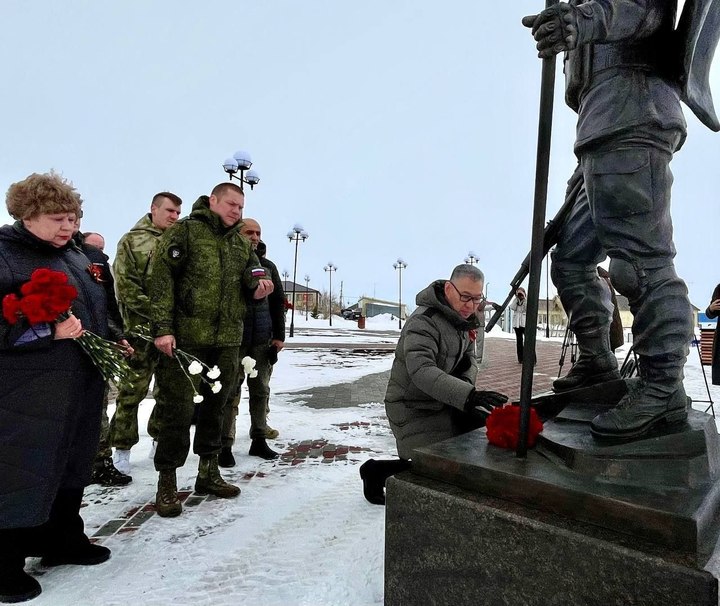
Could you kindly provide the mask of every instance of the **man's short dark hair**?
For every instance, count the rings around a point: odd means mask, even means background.
[[[174,204],[177,206],[182,206],[182,200],[180,197],[173,193],[165,191],[166,192],[160,192],[154,195],[151,202],[151,207],[157,207],[161,206],[162,202],[161,198],[166,198],[170,200]]]
[[[211,193],[212,196],[219,197],[223,194],[231,191],[240,194],[244,196],[244,192],[241,187],[240,187],[234,183],[228,182],[222,182],[214,187]]]
[[[476,282],[480,281],[484,282],[484,275],[482,271],[474,265],[468,264],[461,264],[454,268],[450,277],[450,281],[467,277]]]

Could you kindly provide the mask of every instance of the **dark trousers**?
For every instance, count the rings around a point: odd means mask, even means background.
[[[195,407],[193,400],[194,389],[203,397],[198,413],[192,451],[199,456],[211,456],[221,451],[221,432],[224,407],[236,384],[239,364],[239,347],[218,347],[213,348],[182,348],[188,353],[194,355],[210,367],[217,365],[221,372],[219,379],[223,388],[216,394],[212,392],[210,385],[200,380],[198,375],[188,378],[176,359],[162,355],[155,370],[157,386],[156,395],[156,408],[158,424],[157,447],[154,460],[156,471],[173,470],[184,465],[190,448],[190,429]]]
[[[525,327],[515,327],[514,331],[516,335],[516,349],[518,362],[521,363],[523,362],[524,338]]]

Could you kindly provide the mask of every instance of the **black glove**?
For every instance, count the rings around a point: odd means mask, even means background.
[[[473,390],[466,401],[465,408],[466,411],[473,411],[478,413],[486,419],[490,414],[494,408],[501,406],[509,400],[506,395],[493,391],[485,391]]]
[[[275,345],[270,345],[268,349],[267,357],[270,364],[273,365],[278,361],[278,347]]]

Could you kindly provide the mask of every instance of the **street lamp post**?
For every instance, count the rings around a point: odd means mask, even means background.
[[[332,273],[338,269],[332,262],[329,262],[324,268],[325,271],[329,273],[330,280],[329,285],[329,325],[332,326]]]
[[[464,261],[467,264],[474,265],[478,263],[479,262],[479,258],[474,252],[470,251]]]
[[[310,279],[309,275],[306,274],[304,278],[306,285],[305,301],[306,321],[308,320],[308,307],[309,287],[309,283]]]
[[[223,168],[228,175],[230,180],[235,179],[240,182],[240,187],[244,192],[244,184],[250,185],[251,190],[259,183],[260,179],[257,173],[249,168],[252,166],[252,160],[250,154],[244,151],[238,151],[231,157],[226,159],[223,163]]]
[[[289,336],[293,338],[294,332],[294,317],[296,285],[297,264],[298,250],[298,245],[301,240],[304,242],[309,236],[299,224],[295,224],[290,232],[288,232],[287,236],[290,242],[295,242],[293,279],[292,296],[291,320],[290,327]]]
[[[402,270],[406,268],[407,264],[399,257],[396,262],[392,265],[398,271],[399,281],[399,306],[398,323],[399,329],[402,329]]]

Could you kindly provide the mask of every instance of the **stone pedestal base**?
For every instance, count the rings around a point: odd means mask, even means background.
[[[387,481],[385,561],[385,606],[441,605],[586,606],[634,605],[643,606],[718,605],[718,584],[714,576],[698,568],[694,554],[684,554],[660,545],[556,514],[528,508],[523,505],[470,492],[455,486],[407,472]]]

